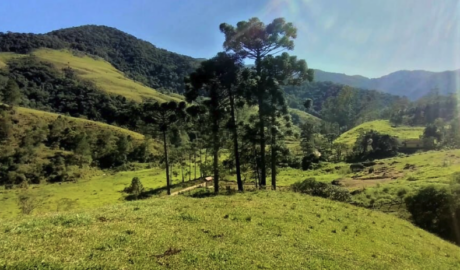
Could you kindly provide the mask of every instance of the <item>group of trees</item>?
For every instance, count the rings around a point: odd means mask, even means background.
[[[405,99],[400,97],[372,90],[361,89],[330,82],[305,82],[299,86],[288,86],[284,87],[289,107],[300,109],[304,108],[303,101],[307,99],[314,100],[312,108],[309,112],[314,115],[319,117],[325,121],[338,124],[342,132],[346,131],[351,128],[364,122],[379,119],[389,119],[391,112],[390,108],[394,104]]]
[[[303,80],[313,80],[313,72],[307,66],[306,62],[284,52],[280,55],[273,55],[286,50],[292,50],[297,33],[296,28],[290,23],[286,23],[283,18],[276,19],[271,23],[266,25],[257,18],[253,18],[247,21],[241,21],[235,27],[224,23],[220,25],[220,30],[225,36],[224,48],[228,51],[220,53],[215,57],[202,63],[200,67],[185,80],[188,84],[186,95],[188,102],[197,100],[201,94],[206,98],[201,103],[207,110],[210,118],[214,160],[213,165],[215,192],[219,190],[219,179],[218,158],[219,154],[221,126],[225,123],[233,139],[233,154],[238,186],[239,191],[243,190],[239,144],[238,139],[238,123],[236,117],[236,111],[241,102],[245,103],[249,106],[258,106],[257,119],[245,128],[252,137],[253,145],[258,145],[257,153],[257,169],[258,181],[261,186],[266,186],[267,170],[270,164],[272,188],[276,190],[276,168],[278,164],[277,154],[279,150],[277,138],[280,136],[282,119],[286,120],[288,128],[290,124],[286,102],[284,98],[282,87],[289,84],[300,84]],[[254,60],[255,64],[253,68],[245,68],[241,62],[246,58]],[[266,145],[270,145],[270,162],[267,162]],[[231,115],[226,115],[227,110]]]
[[[445,95],[441,95],[438,90],[434,89],[425,96],[414,102],[410,102],[407,100],[402,99],[392,105],[391,109],[392,113],[389,120],[395,125],[426,126],[430,124],[434,124],[438,119],[442,119],[444,121],[449,121],[457,117],[457,98],[455,94]]]
[[[52,122],[36,121],[28,126],[24,126],[13,108],[5,106],[0,111],[0,184],[12,185],[24,182],[37,184],[44,181],[57,182],[76,180],[82,168],[90,166],[102,168],[114,168],[134,161],[143,162],[155,159],[152,141],[148,139],[141,141],[132,139],[129,135],[117,134],[110,130],[84,128],[73,120],[63,117],[59,117]]]

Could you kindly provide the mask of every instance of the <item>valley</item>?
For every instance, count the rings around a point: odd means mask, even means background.
[[[282,17],[266,23],[255,17],[234,25],[223,23],[218,26],[223,38],[223,51],[208,59],[191,57],[166,50],[112,27],[88,25],[66,28],[38,34],[0,33],[0,268],[11,269],[407,269],[460,269],[460,125],[458,101],[450,73],[442,79],[435,73],[415,84],[414,73],[398,72],[383,78],[393,82],[376,82],[365,77],[330,73],[314,69],[303,59],[291,54],[298,29]]]

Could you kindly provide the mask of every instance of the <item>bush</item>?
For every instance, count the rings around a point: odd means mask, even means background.
[[[317,196],[333,200],[345,202],[350,200],[351,196],[348,190],[326,183],[316,181],[315,178],[309,178],[301,182],[294,183],[291,187],[293,191],[308,194],[313,196]]]
[[[23,189],[18,195],[18,206],[21,211],[22,214],[27,215],[31,214],[35,209],[39,207],[43,204],[43,200],[35,196],[30,194],[27,190]]]
[[[135,198],[133,199],[138,199],[142,194],[144,191],[143,185],[138,177],[134,177],[132,180],[131,184],[130,186],[125,188],[124,191],[125,192],[130,194]]]
[[[458,204],[458,197],[454,188],[452,191],[445,187],[441,188],[433,186],[428,186],[419,190],[416,194],[407,197],[405,201],[406,203],[407,210],[411,213],[414,224],[426,230],[436,234],[443,238],[460,244],[460,236],[456,230],[457,228],[456,224],[460,224],[460,208]]]

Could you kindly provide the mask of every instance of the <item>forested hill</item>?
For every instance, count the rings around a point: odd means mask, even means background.
[[[184,88],[183,83],[183,78],[193,71],[197,67],[199,60],[187,56],[181,55],[162,49],[156,47],[150,43],[139,39],[133,36],[111,27],[103,26],[89,25],[58,30],[45,34],[0,33],[0,51],[5,52],[28,53],[35,49],[43,47],[54,49],[59,49],[68,48],[84,52],[89,54],[98,56],[106,60],[130,78],[143,83],[153,88],[161,90],[162,89],[174,92],[182,93]]]
[[[360,88],[373,89],[396,95],[405,96],[413,100],[417,99],[425,95],[434,89],[438,89],[441,94],[446,94],[455,93],[460,88],[457,84],[460,80],[460,70],[452,71],[436,72],[422,71],[424,70],[410,71],[404,70],[395,72],[379,78],[372,79],[358,75],[352,76],[336,73],[327,72],[319,70],[315,70],[315,81],[323,82],[328,81]]]

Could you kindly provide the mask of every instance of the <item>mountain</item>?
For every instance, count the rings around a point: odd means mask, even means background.
[[[460,70],[439,72],[432,72],[420,70],[410,71],[404,70],[395,72],[388,75],[372,79],[358,75],[352,76],[344,74],[327,72],[320,70],[315,70],[315,81],[328,81],[366,89],[373,89],[396,95],[405,96],[413,100],[417,99],[425,95],[432,89],[438,89],[441,94],[455,93],[459,88],[458,82],[460,82]]]
[[[191,57],[178,54],[162,49],[156,47],[150,43],[137,38],[117,29],[105,26],[88,25],[57,30],[46,34],[0,33],[0,52],[12,52],[26,54],[38,48],[63,49],[69,49],[86,53],[103,58],[117,69],[121,71],[129,78],[159,90],[163,89],[172,92],[182,93],[184,89],[183,78],[190,73],[196,68],[200,61]]]

